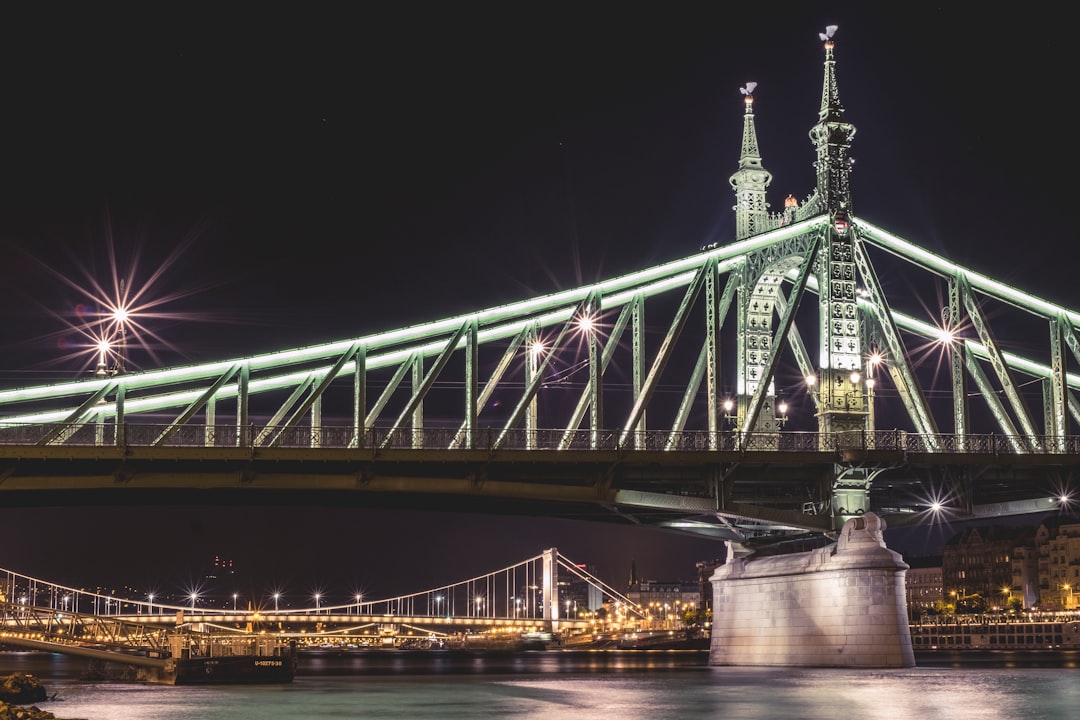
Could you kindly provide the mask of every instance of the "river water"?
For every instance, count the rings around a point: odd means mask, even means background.
[[[37,705],[66,720],[297,720],[342,718],[432,720],[527,717],[538,720],[583,720],[594,718],[768,720],[833,720],[850,717],[887,717],[891,720],[930,720],[934,718],[1056,720],[1075,718],[1080,707],[1080,654],[1035,663],[1001,656],[975,663],[943,663],[907,669],[873,670],[708,667],[706,652],[635,651],[582,653],[546,652],[424,655],[384,651],[347,656],[302,656],[299,674],[291,684],[268,686],[176,687],[116,682],[90,682],[80,679],[86,668],[86,660],[47,653],[0,653],[0,675],[19,671],[39,676],[54,699]]]

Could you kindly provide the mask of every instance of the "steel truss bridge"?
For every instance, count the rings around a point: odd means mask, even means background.
[[[660,526],[742,542],[837,531],[846,519],[871,510],[896,524],[1043,512],[1067,507],[1080,470],[1079,403],[1080,312],[1003,283],[900,237],[853,212],[850,147],[854,132],[839,101],[833,39],[826,40],[821,111],[811,133],[817,183],[803,202],[789,197],[782,212],[768,212],[764,192],[771,179],[758,150],[751,93],[745,96],[742,154],[731,182],[736,194],[736,235],[729,242],[623,276],[512,303],[333,342],[210,363],[127,372],[122,355],[102,363],[95,378],[0,390],[0,494],[8,504],[171,502],[304,502],[528,513]]]
[[[194,594],[188,604],[162,603],[151,595],[143,599],[124,598],[53,583],[0,568],[0,645],[60,652],[96,659],[157,667],[178,647],[198,647],[205,656],[215,647],[236,654],[272,639],[277,645],[293,639],[304,645],[359,643],[400,647],[414,641],[482,635],[490,643],[514,643],[533,633],[592,639],[604,632],[667,630],[683,624],[671,615],[660,616],[629,599],[552,548],[516,564],[469,579],[410,594],[380,599],[350,598],[347,603],[311,597],[312,604],[302,607],[281,607],[281,599],[271,594],[255,602],[248,600],[239,608],[222,598],[209,602]]]

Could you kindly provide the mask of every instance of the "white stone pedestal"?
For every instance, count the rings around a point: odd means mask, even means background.
[[[712,574],[713,606],[710,665],[765,666],[862,667],[870,668],[913,667],[915,663],[906,611],[905,575],[908,567],[899,554],[886,548],[883,537],[885,522],[872,512],[845,522],[837,544],[807,552],[765,557],[730,558]]]

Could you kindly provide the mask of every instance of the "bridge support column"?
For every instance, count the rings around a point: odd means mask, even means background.
[[[905,577],[908,566],[897,553],[886,548],[883,537],[885,522],[872,512],[845,522],[836,545],[788,555],[738,558],[733,556],[710,577],[713,588],[713,622],[709,664],[736,666],[788,666],[874,668],[915,666],[906,606]]]
[[[836,466],[835,478],[832,485],[832,493],[831,510],[834,529],[841,530],[846,522],[852,518],[861,516],[871,510],[870,491],[873,479],[880,473],[880,469],[855,468]]]

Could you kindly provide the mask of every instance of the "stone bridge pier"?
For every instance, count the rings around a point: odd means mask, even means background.
[[[890,668],[915,666],[906,608],[905,577],[908,567],[899,554],[887,548],[884,541],[885,521],[871,512],[845,521],[836,544],[806,552],[760,557],[730,557],[713,573],[713,622],[709,664],[720,666],[792,666]]]

